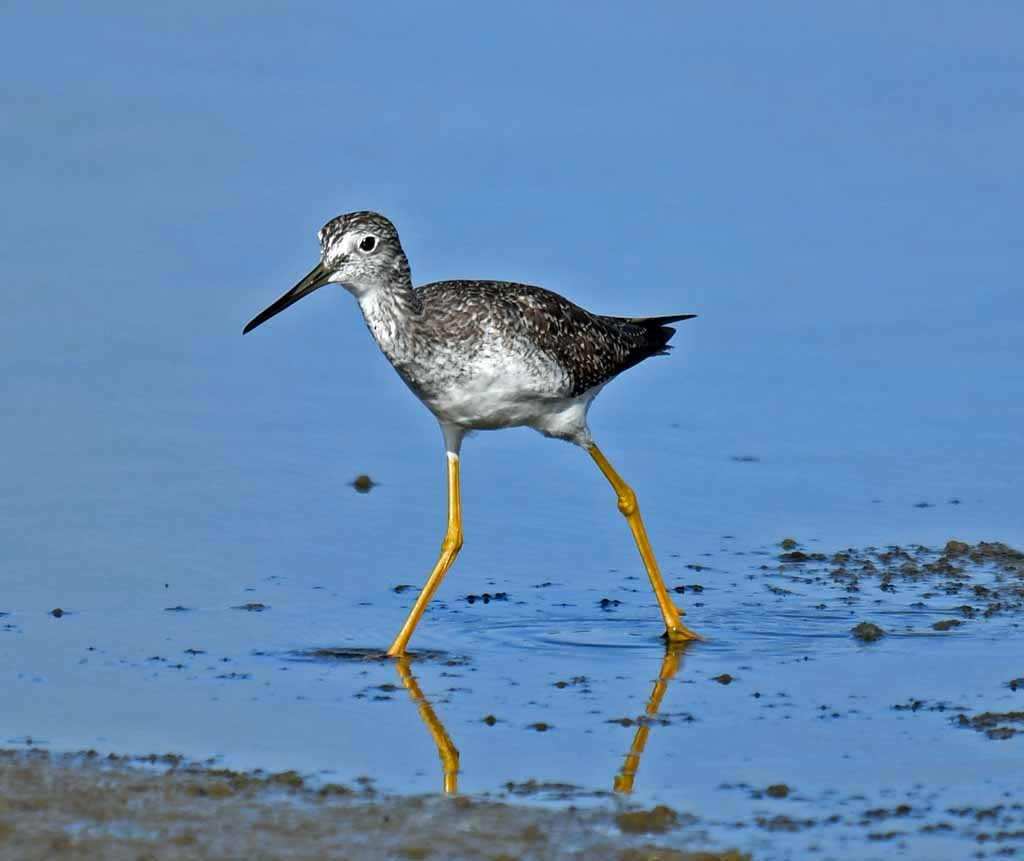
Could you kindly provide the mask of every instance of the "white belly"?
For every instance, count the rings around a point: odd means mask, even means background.
[[[528,425],[549,436],[579,441],[586,432],[586,414],[589,403],[598,391],[594,389],[575,398],[566,397],[571,385],[564,372],[547,362],[531,361],[529,357],[511,360],[508,352],[496,357],[477,355],[470,367],[452,368],[449,373],[437,374],[438,366],[433,365],[433,380],[425,385],[416,385],[417,379],[400,372],[424,403],[441,421],[471,430],[488,430]]]

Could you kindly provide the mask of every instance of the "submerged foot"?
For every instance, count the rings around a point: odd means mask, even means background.
[[[689,629],[681,620],[678,623],[668,627],[662,636],[669,642],[681,642],[695,641],[707,642],[706,638]]]

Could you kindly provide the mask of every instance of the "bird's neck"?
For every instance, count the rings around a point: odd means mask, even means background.
[[[403,259],[396,262],[396,270],[393,277],[385,284],[378,284],[374,288],[361,292],[357,297],[367,326],[384,352],[394,361],[397,355],[404,351],[403,345],[412,326],[423,311],[422,301],[412,288],[408,265]]]

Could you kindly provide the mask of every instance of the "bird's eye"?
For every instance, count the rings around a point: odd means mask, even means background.
[[[376,236],[368,235],[363,237],[359,244],[360,250],[364,252],[372,252],[375,248],[377,244]]]

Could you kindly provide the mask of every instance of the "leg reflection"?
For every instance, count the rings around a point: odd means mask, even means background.
[[[444,777],[443,786],[445,793],[457,793],[457,779],[459,768],[459,753],[441,722],[424,696],[411,672],[408,659],[403,657],[398,659],[395,664],[403,686],[407,689],[436,745],[442,765]]]
[[[622,767],[613,782],[613,789],[617,792],[628,794],[632,792],[635,777],[650,731],[652,720],[657,716],[669,681],[673,679],[678,671],[681,656],[690,643],[684,642],[669,642],[661,666],[659,675],[645,709],[645,716],[639,719],[640,725],[636,732],[628,754]]]

